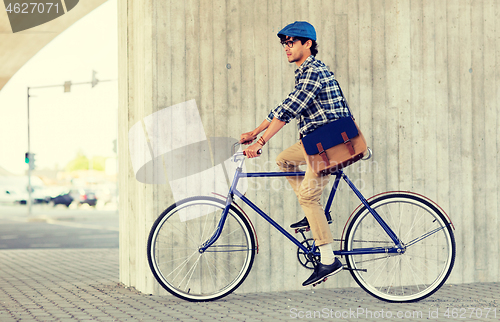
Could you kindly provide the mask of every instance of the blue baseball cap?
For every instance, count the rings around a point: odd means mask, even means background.
[[[316,40],[316,33],[315,29],[310,23],[303,21],[297,21],[293,23],[288,25],[281,30],[281,31],[277,34],[279,38],[281,34],[283,36],[296,37],[301,37]]]

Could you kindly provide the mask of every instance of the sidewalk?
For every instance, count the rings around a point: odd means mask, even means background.
[[[48,223],[81,228],[100,229],[115,231],[119,231],[119,223],[117,210],[113,208],[104,208],[98,209],[85,205],[79,208],[69,209],[61,205],[54,207],[47,205],[33,205],[32,214],[28,215],[26,206],[20,205],[10,205],[0,204],[0,219],[6,219],[21,222],[44,222]]]
[[[371,297],[359,288],[319,290],[249,294],[233,294],[215,302],[193,303],[168,296],[156,296],[146,295],[125,287],[118,282],[118,249],[95,249],[73,250],[58,249],[54,250],[0,250],[0,322],[19,321],[292,321],[296,320],[307,321],[333,320],[356,321],[500,321],[500,283],[483,283],[460,285],[446,285],[436,294],[417,303],[395,304],[383,302]]]

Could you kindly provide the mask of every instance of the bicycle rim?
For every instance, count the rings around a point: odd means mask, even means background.
[[[214,233],[220,220],[225,203],[215,198],[205,197],[196,197],[183,200],[173,205],[160,216],[154,225],[148,241],[148,256],[150,267],[158,282],[168,291],[175,296],[191,301],[206,301],[218,299],[231,293],[244,281],[252,266],[255,254],[255,244],[253,234],[245,217],[235,208],[231,207],[227,217],[221,234],[217,241],[203,253],[199,253],[200,246],[208,240]]]
[[[448,277],[453,267],[456,249],[453,233],[444,215],[430,202],[416,195],[401,193],[393,193],[384,195],[370,202],[370,206],[380,215],[407,247],[404,252],[397,254],[384,253],[346,256],[349,267],[353,269],[366,269],[367,272],[352,269],[351,273],[356,282],[366,291],[377,298],[390,302],[414,302],[430,296],[442,286]],[[393,247],[394,243],[366,208],[362,207],[354,217],[347,232],[345,250],[374,247],[389,248]]]

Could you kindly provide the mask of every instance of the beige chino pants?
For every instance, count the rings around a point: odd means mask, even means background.
[[[327,244],[333,242],[333,238],[322,206],[320,200],[324,187],[328,184],[330,175],[318,176],[308,167],[304,176],[296,176],[286,177],[294,191],[309,223],[316,246]],[[287,172],[301,171],[298,166],[306,164],[304,152],[300,141],[299,141],[279,154],[276,161],[282,171]]]

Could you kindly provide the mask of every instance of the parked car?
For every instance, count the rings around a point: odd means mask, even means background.
[[[18,188],[10,186],[1,186],[0,189],[0,203],[15,203],[26,204],[28,193],[24,191],[23,190],[22,188]]]
[[[95,206],[97,202],[97,198],[95,193],[93,190],[87,189],[76,189],[78,190],[73,190],[71,194],[75,201],[76,200],[80,205],[83,204],[87,204],[90,206]]]
[[[32,189],[32,198],[34,203],[48,203],[50,200],[51,199],[47,190],[44,186],[33,186]]]
[[[21,204],[26,204],[29,196],[28,189],[28,178],[25,176],[4,176],[0,178],[0,201],[7,202],[13,202]],[[47,194],[47,189],[41,180],[37,177],[31,177],[31,197],[34,203],[46,203],[51,199]]]
[[[55,197],[52,197],[51,199],[51,203],[55,206],[59,204],[62,204],[66,206],[67,207],[69,207],[71,203],[72,203],[74,199],[71,195],[70,192],[66,192],[60,194]]]

